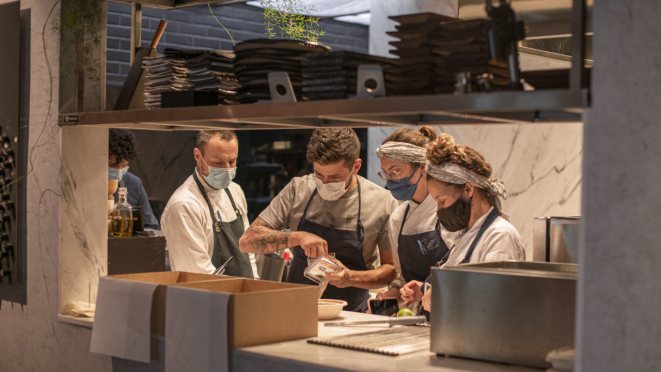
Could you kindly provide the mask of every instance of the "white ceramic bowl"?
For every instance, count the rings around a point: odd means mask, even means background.
[[[337,318],[340,314],[343,308],[349,304],[345,301],[341,300],[323,299],[318,299],[318,320],[331,320]]]

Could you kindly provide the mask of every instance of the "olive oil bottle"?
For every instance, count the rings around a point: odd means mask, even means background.
[[[111,217],[112,221],[112,233],[114,237],[131,237],[133,230],[133,219],[131,206],[127,202],[127,196],[128,192],[126,188],[119,188],[118,193],[119,199],[113,210]]]

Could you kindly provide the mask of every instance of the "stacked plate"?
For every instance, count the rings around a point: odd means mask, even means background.
[[[162,56],[147,58],[143,61],[143,68],[147,70],[144,95],[146,108],[161,108],[161,93],[169,91],[199,91],[218,92],[220,104],[238,104],[237,96],[238,82],[235,77],[232,63],[234,56],[233,51],[195,50],[185,50],[168,48]]]
[[[394,95],[429,94],[434,94],[436,67],[432,52],[433,47],[430,41],[436,36],[436,31],[440,26],[441,22],[454,21],[454,18],[448,17],[433,13],[420,13],[416,14],[389,17],[397,23],[396,31],[386,33],[398,40],[389,43],[396,48],[389,52],[400,57],[396,62],[396,67],[389,72],[387,78],[392,81],[390,87]]]
[[[357,90],[357,72],[360,65],[380,65],[385,74],[393,65],[393,60],[389,58],[374,56],[367,54],[344,51],[305,54],[303,64],[303,76],[302,99],[307,100],[338,99],[347,98],[356,94]],[[386,91],[388,91],[388,84],[386,80]]]
[[[303,73],[303,67],[302,62],[306,59],[303,54],[331,52],[330,48],[320,44],[293,40],[253,39],[238,44],[233,48],[236,55],[234,62],[234,71],[240,85],[239,92],[240,103],[251,103],[263,100],[270,100],[268,80],[268,72],[286,72],[289,76],[296,96],[298,100],[302,99]]]
[[[396,48],[390,52],[400,57],[397,63],[397,68],[390,73],[397,75],[398,85],[391,85],[394,93],[402,95],[413,94],[452,93],[455,89],[457,74],[461,72],[469,72],[471,77],[471,85],[475,85],[476,77],[486,73],[492,73],[491,88],[507,85],[508,74],[507,65],[489,61],[487,38],[489,21],[483,19],[464,21],[432,13],[420,13],[409,15],[391,17],[398,25],[395,32],[387,32],[400,40],[389,43]]]
[[[479,19],[468,21],[442,22],[430,41],[436,67],[436,78],[435,93],[452,93],[455,89],[456,77],[459,72],[469,72],[471,77],[472,90],[476,90],[476,80],[478,76],[487,73],[493,74],[490,83],[492,90],[507,86],[509,75],[507,65],[491,60],[488,51],[487,34],[490,21]]]

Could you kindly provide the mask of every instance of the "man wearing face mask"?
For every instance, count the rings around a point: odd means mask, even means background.
[[[303,276],[303,271],[308,265],[308,257],[313,258],[335,252],[336,261],[344,268],[341,272],[330,276],[331,281],[321,297],[332,299],[341,299],[349,302],[345,310],[366,312],[370,288],[379,288],[388,284],[396,276],[388,234],[388,219],[397,204],[388,191],[356,175],[363,161],[359,160],[360,143],[354,131],[348,128],[337,129],[325,128],[315,130],[308,145],[306,155],[308,161],[313,164],[314,174],[295,178],[284,188],[252,224],[240,241],[242,251],[262,254],[274,252],[287,248],[292,248],[294,256],[287,281],[305,284],[316,284]],[[377,254],[382,264],[376,268]],[[292,231],[281,231],[288,228]]]
[[[239,239],[249,224],[247,217],[247,205],[244,194],[240,186],[232,181],[236,173],[236,165],[238,153],[238,141],[234,132],[226,130],[202,131],[198,134],[194,154],[197,166],[193,174],[173,193],[162,215],[161,222],[164,234],[167,240],[170,262],[172,270],[211,274],[232,257],[225,270],[226,275],[257,279],[257,273],[254,255],[241,252],[238,245]]]
[[[134,161],[138,154],[136,147],[136,140],[135,136],[130,130],[122,129],[109,129],[109,147],[108,180],[119,180],[119,187],[125,187],[128,192],[127,201],[129,205],[142,208],[143,214],[144,226],[153,229],[160,229],[159,223],[155,216],[149,203],[147,195],[140,178],[128,172],[129,164]],[[118,193],[114,193],[115,204],[118,200]]]

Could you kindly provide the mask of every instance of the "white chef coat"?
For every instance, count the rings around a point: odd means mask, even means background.
[[[192,174],[172,195],[161,217],[161,227],[167,242],[170,264],[173,271],[181,271],[212,274],[216,269],[211,261],[214,245],[213,221],[211,218],[209,208],[194,179]],[[230,222],[236,220],[237,216],[225,191],[212,189],[203,180],[196,171],[209,199],[215,215],[219,210],[223,222]],[[247,205],[244,194],[240,186],[234,182],[228,187],[236,205],[242,215],[244,227],[247,231],[249,225],[247,214]],[[258,280],[255,258],[254,254],[249,254],[254,277]]]
[[[512,260],[525,260],[525,251],[521,242],[521,238],[516,228],[509,222],[500,215],[494,221],[486,230],[477,244],[471,257],[470,263]],[[451,250],[448,261],[441,267],[448,266],[455,266],[461,263],[464,259],[473,241],[484,222],[493,209],[493,206],[486,214],[479,218],[469,231],[455,235],[454,246]]]
[[[404,286],[406,282],[401,273],[401,265],[398,253],[398,247],[400,228],[405,217],[407,218],[402,231],[402,235],[413,235],[432,231],[436,228],[437,218],[437,204],[430,194],[419,204],[411,200],[406,201],[397,207],[391,215],[388,228],[390,241],[397,277],[390,283],[389,288],[396,287],[400,288]],[[452,247],[455,233],[450,232],[441,227],[441,236],[445,242],[448,248]],[[407,216],[403,216],[408,206],[411,206]]]

